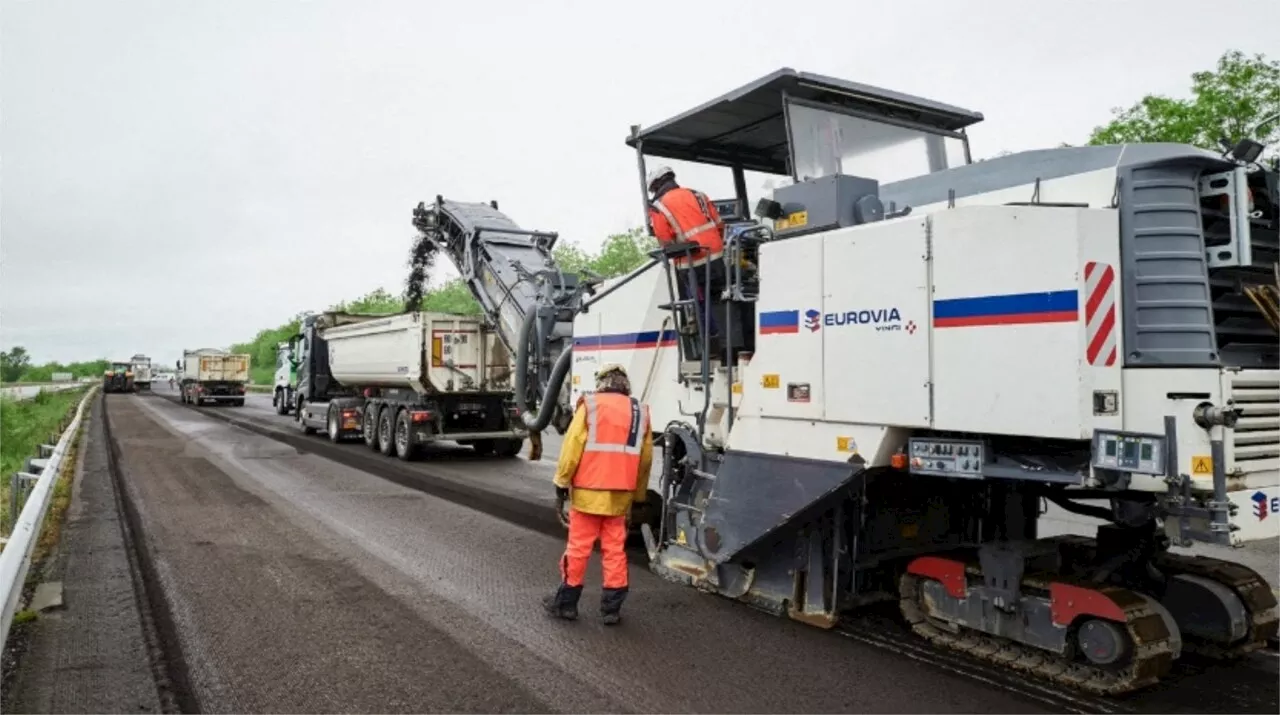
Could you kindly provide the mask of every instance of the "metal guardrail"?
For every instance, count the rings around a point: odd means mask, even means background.
[[[95,384],[86,393],[80,402],[74,417],[44,461],[39,474],[34,476],[34,483],[6,544],[0,555],[0,600],[4,608],[0,614],[0,650],[6,642],[43,524],[50,503],[54,486],[62,469],[62,462],[79,428],[89,401],[98,392]]]

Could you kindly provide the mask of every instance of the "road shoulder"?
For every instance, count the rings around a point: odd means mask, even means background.
[[[100,398],[95,398],[85,428],[72,496],[57,554],[45,572],[43,580],[62,580],[64,607],[43,613],[31,627],[27,650],[18,664],[11,687],[5,698],[6,712],[161,712],[160,701],[143,627],[115,487],[110,471]]]

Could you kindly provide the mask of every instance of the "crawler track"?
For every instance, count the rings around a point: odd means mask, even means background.
[[[1155,565],[1166,573],[1194,575],[1216,582],[1230,589],[1244,604],[1250,615],[1247,635],[1243,640],[1230,646],[1224,646],[1184,635],[1183,651],[1218,660],[1234,660],[1266,647],[1269,641],[1276,639],[1280,620],[1277,610],[1277,596],[1264,578],[1252,570],[1239,564],[1209,557],[1162,552],[1156,559]],[[1092,561],[1096,548],[1094,541],[1086,537],[1074,536],[1061,536],[1054,539],[1060,546],[1075,552],[1073,559]]]
[[[1133,652],[1127,664],[1120,668],[1105,668],[1072,661],[1041,649],[964,628],[954,633],[935,624],[919,606],[921,578],[905,573],[900,582],[902,614],[913,631],[933,644],[955,651],[963,652],[986,661],[1027,673],[1050,682],[1100,695],[1120,695],[1153,685],[1170,672],[1175,658],[1171,635],[1166,628],[1161,615],[1141,596],[1128,590],[1111,587],[1096,588],[1123,608],[1126,630],[1133,643]],[[1026,579],[1023,587],[1047,590],[1048,584]],[[976,569],[970,566],[970,573],[978,576]],[[1083,582],[1076,585],[1091,587]]]

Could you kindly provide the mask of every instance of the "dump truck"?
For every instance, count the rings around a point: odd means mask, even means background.
[[[103,393],[125,393],[134,391],[134,377],[131,363],[126,361],[113,361],[104,373],[103,384]]]
[[[734,196],[717,202],[724,242],[722,280],[695,300],[678,297],[673,259],[691,257],[692,245],[677,239],[632,273],[593,288],[546,261],[546,233],[524,231],[493,204],[419,203],[413,219],[424,239],[455,262],[493,324],[505,326],[517,355],[515,400],[528,430],[561,430],[601,361],[624,363],[663,434],[658,520],[641,524],[651,569],[664,578],[819,627],[835,627],[849,611],[877,601],[897,604],[906,627],[941,649],[954,649],[1068,687],[1114,696],[1168,680],[1183,653],[1228,661],[1262,648],[1278,634],[1277,596],[1260,573],[1232,561],[1177,551],[1198,543],[1230,547],[1276,537],[1280,496],[1280,351],[1274,317],[1280,230],[1280,171],[1257,163],[1263,146],[1245,137],[1217,152],[1174,143],[1029,150],[972,164],[966,129],[984,119],[979,112],[850,81],[784,68],[673,118],[629,133],[647,216],[647,168],[678,161],[723,169]],[[1101,521],[1095,536],[1040,537],[1036,527],[1045,503]],[[790,180],[752,205],[746,189],[749,170]],[[505,275],[528,277],[515,292]]]
[[[395,315],[360,315],[330,312],[305,316],[291,352],[296,358],[295,419],[301,431],[310,434],[322,429],[334,443],[361,437],[370,448],[406,461],[415,459],[425,444],[445,440],[471,446],[478,452],[510,458],[518,454],[527,435],[513,402],[511,355],[492,330],[475,318],[441,313],[411,312]]]
[[[141,354],[135,354],[130,360],[133,377],[134,386],[137,391],[150,391],[153,377],[152,372],[152,363],[150,358]]]
[[[207,403],[243,406],[249,377],[250,359],[249,354],[234,354],[219,349],[206,348],[184,351],[183,359],[176,364],[180,382],[181,402],[199,406]]]

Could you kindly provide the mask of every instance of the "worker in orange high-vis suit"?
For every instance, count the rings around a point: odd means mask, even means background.
[[[625,550],[628,516],[633,502],[645,501],[653,447],[648,408],[630,395],[630,383],[622,365],[606,364],[596,374],[596,391],[580,398],[571,425],[565,434],[554,481],[559,503],[567,499],[570,504],[567,547],[560,561],[561,582],[556,591],[542,602],[548,614],[569,620],[576,619],[586,568],[596,540],[602,545],[603,587],[600,610],[605,625],[619,624],[621,608],[629,591],[628,565]]]
[[[704,193],[677,185],[674,170],[666,166],[660,166],[648,174],[648,186],[651,196],[649,219],[655,238],[664,246],[674,243],[692,243],[698,246],[691,257],[679,256],[672,259],[676,272],[676,280],[682,301],[695,296],[699,302],[698,318],[701,325],[703,315],[702,304],[706,292],[724,284],[726,275],[722,257],[724,248],[723,223],[715,206]],[[711,311],[708,335],[716,335],[715,310]],[[709,281],[707,275],[708,267],[711,273]]]

